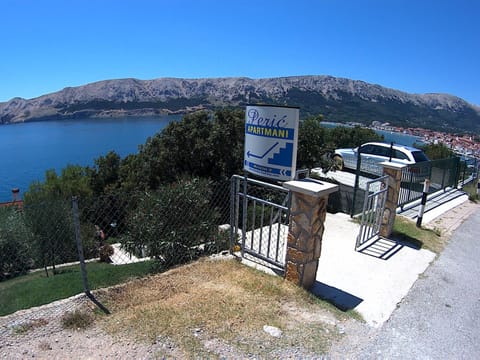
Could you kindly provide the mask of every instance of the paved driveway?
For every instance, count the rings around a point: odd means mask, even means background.
[[[480,211],[477,207],[476,212],[471,216],[454,232],[451,240],[438,259],[415,284],[398,309],[380,331],[373,341],[359,354],[358,358],[423,359],[474,359],[480,357],[480,247],[478,235],[480,231]]]
[[[355,245],[356,237],[359,231],[359,224],[352,222],[347,214],[337,214],[327,214],[322,246],[322,252],[317,273],[317,282],[312,290],[316,294],[333,302],[339,307],[345,309],[354,309],[359,312],[370,325],[377,327],[382,325],[389,317],[420,275],[436,257],[431,251],[414,248],[388,240],[381,240],[368,250],[362,253],[355,251]]]

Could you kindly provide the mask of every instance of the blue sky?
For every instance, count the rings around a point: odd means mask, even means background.
[[[0,101],[6,101],[16,96],[31,98],[64,88],[106,79],[132,77],[142,79],[165,77],[184,77],[188,78],[242,76],[255,78],[300,75],[329,75],[360,80],[413,93],[441,92],[456,95],[480,106],[480,1],[476,0],[276,0],[236,1],[222,0],[1,0],[0,5]]]

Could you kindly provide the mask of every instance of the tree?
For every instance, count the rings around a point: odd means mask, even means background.
[[[47,170],[45,182],[34,181],[25,194],[24,209],[26,222],[33,236],[34,245],[36,249],[36,262],[43,266],[48,275],[47,266],[51,266],[55,275],[56,271],[56,264],[72,261],[78,259],[76,246],[71,202],[72,196],[78,196],[83,199],[88,199],[91,195],[90,180],[87,174],[87,169],[80,166],[69,165],[63,169],[59,177],[54,170]]]
[[[154,190],[159,188],[161,184],[171,183],[185,176],[203,177],[217,180],[230,178],[234,173],[241,171],[243,157],[244,135],[244,113],[240,110],[223,109],[212,113],[202,111],[186,115],[181,121],[171,123],[160,133],[148,139],[145,145],[141,146],[138,154],[129,156],[121,162],[119,176],[122,189],[129,191],[134,190]]]
[[[97,195],[114,191],[119,185],[119,172],[121,160],[120,156],[115,151],[111,151],[104,156],[101,156],[94,161],[95,164],[93,168],[89,169],[90,185],[93,192]]]
[[[89,172],[87,168],[77,165],[68,165],[61,170],[60,176],[52,169],[47,170],[45,174],[45,182],[36,181],[31,184],[28,191],[25,194],[25,201],[34,202],[37,198],[43,201],[47,196],[67,199],[71,199],[72,196],[79,196],[83,198],[86,198],[92,195],[92,190],[90,184]]]
[[[163,186],[160,190],[137,193],[138,207],[129,214],[127,221],[128,230],[126,236],[122,237],[122,243],[124,248],[131,253],[137,254],[143,251],[147,255],[160,261],[163,267],[167,267],[194,259],[199,253],[199,245],[207,243],[215,239],[217,232],[217,213],[210,205],[210,197],[211,193],[209,181],[196,178],[189,180],[180,180],[169,185]]]
[[[35,259],[37,264],[43,266],[48,276],[47,266],[51,266],[54,274],[56,274],[56,265],[61,263],[73,261],[78,259],[75,241],[75,236],[73,224],[73,219],[70,202],[58,197],[50,196],[44,193],[35,193],[34,184],[29,189],[29,199],[26,198],[23,210],[25,214],[25,221],[32,234],[36,254]]]
[[[214,167],[214,172],[209,176],[215,179],[229,179],[232,175],[240,173],[243,168],[244,145],[245,129],[245,114],[243,110],[223,109],[215,112],[213,125],[210,134],[210,142],[213,149]]]
[[[32,239],[32,234],[26,225],[23,212],[15,207],[0,208],[0,281],[5,278],[22,274],[32,268],[34,255],[31,247],[33,242]]]
[[[421,146],[421,148],[425,153],[430,160],[443,159],[448,158],[454,156],[454,154],[453,150],[443,143],[438,143],[434,144],[428,144]]]
[[[348,127],[339,126],[334,128],[328,129],[327,134],[325,139],[327,143],[334,148],[354,148],[363,144],[367,142],[374,141],[383,141],[383,136],[377,134],[374,130],[367,128],[356,126],[352,128]]]
[[[210,114],[204,111],[199,112],[186,115],[180,122],[172,122],[163,130],[160,136],[160,153],[157,155],[161,166],[162,172],[157,174],[162,181],[169,182],[185,175],[203,177],[208,177],[212,172],[216,160],[213,156],[214,151],[210,139],[210,135],[212,131],[213,125]]]
[[[310,168],[322,166],[322,167],[326,165],[325,154],[332,150],[325,144],[325,137],[327,129],[326,129],[320,124],[323,118],[321,115],[316,117],[310,117],[300,123],[299,130],[297,157],[297,168],[304,168],[302,167]]]

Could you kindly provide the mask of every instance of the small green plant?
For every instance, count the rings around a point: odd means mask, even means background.
[[[439,228],[435,226],[432,230],[436,236],[437,235],[439,237],[441,237],[442,233],[442,230]]]
[[[479,195],[477,193],[477,187],[476,182],[472,182],[463,187],[463,190],[468,194],[469,198],[469,200],[474,202],[477,203],[480,199]]]
[[[33,329],[39,327],[44,326],[48,324],[48,321],[42,318],[38,319],[35,319],[26,323],[21,324],[15,327],[14,329],[14,333],[19,334],[24,334]]]
[[[213,236],[213,241],[207,242],[205,245],[205,253],[210,254],[214,254],[222,252],[220,251],[228,250],[230,247],[230,230],[228,229],[220,229],[219,227],[217,234]]]
[[[403,241],[418,249],[423,248],[430,250],[438,254],[442,251],[447,240],[445,237],[442,237],[442,233],[440,229],[436,227],[434,229],[418,228],[414,222],[401,216],[397,216],[394,223],[393,236],[395,239]]]
[[[75,310],[76,311],[66,313],[62,318],[61,321],[63,328],[70,329],[85,329],[89,327],[93,323],[94,319],[93,315],[87,312],[83,311]]]
[[[100,258],[100,262],[111,263],[112,261],[110,257],[114,254],[114,248],[109,244],[107,244],[100,247],[99,252]]]

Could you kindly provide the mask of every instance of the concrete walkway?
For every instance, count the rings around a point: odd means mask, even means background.
[[[339,214],[327,214],[322,247],[322,252],[317,273],[317,282],[312,290],[314,294],[330,301],[343,310],[354,309],[360,313],[368,324],[377,327],[382,325],[390,316],[398,304],[407,293],[418,277],[428,266],[436,255],[428,250],[420,250],[389,240],[380,240],[375,244],[378,251],[367,253],[355,251],[356,237],[359,231],[359,224],[351,221],[349,215]]]
[[[375,327],[380,327],[391,315],[397,306],[408,293],[420,274],[424,272],[435,258],[435,254],[428,250],[414,248],[404,243],[398,243],[392,240],[380,239],[364,251],[360,252],[355,251],[355,245],[356,237],[359,231],[359,224],[352,221],[347,214],[327,214],[322,247],[322,253],[317,274],[317,282],[312,291],[320,297],[329,300],[342,309],[354,309],[362,315],[367,323]],[[474,211],[475,206],[469,206],[468,196],[458,190],[451,190],[444,194],[440,194],[430,200],[424,214],[422,226],[433,229],[438,226],[450,232],[457,228],[465,218]],[[418,213],[418,204],[412,204],[408,211],[399,214],[415,220]],[[455,211],[461,207],[463,211]],[[443,222],[438,225],[437,221]]]
[[[315,285],[311,291],[316,295],[333,303],[342,310],[354,309],[361,314],[367,323],[374,327],[380,327],[391,315],[422,273],[426,270],[436,257],[434,253],[428,250],[415,248],[408,244],[386,239],[379,239],[361,252],[355,251],[355,244],[360,225],[350,219],[348,215],[340,213],[334,214],[327,213],[321,253]],[[422,226],[434,229],[437,225],[437,221],[442,221],[441,228],[453,231],[476,207],[465,205],[470,203],[467,196],[459,190],[452,190],[431,200],[424,214]],[[245,263],[273,274],[277,273],[267,264],[260,261],[243,258]],[[413,204],[399,215],[408,217],[414,222],[418,213],[418,204]],[[282,232],[282,249],[287,235],[287,228]]]

